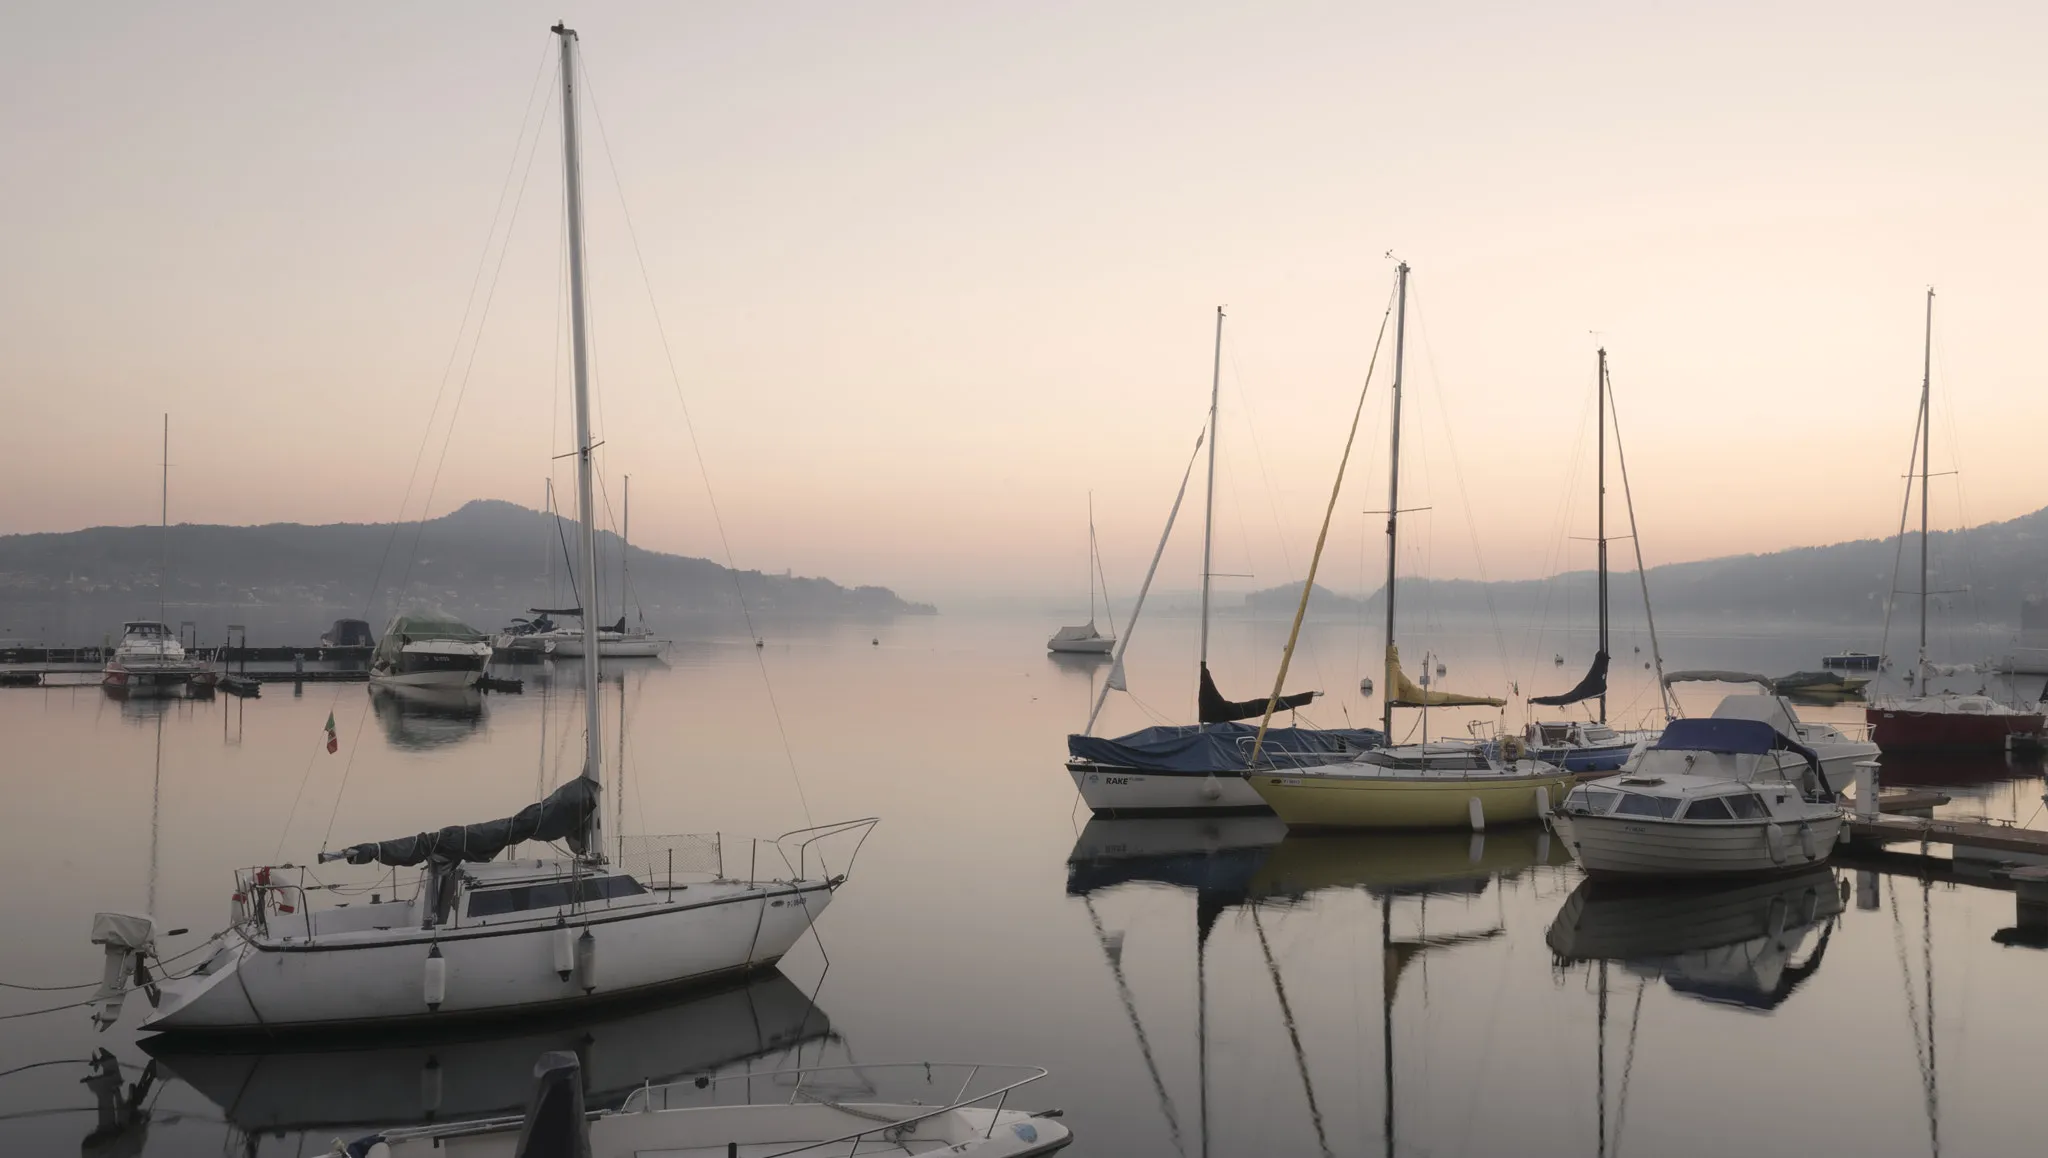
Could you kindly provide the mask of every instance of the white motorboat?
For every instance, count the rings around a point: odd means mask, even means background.
[[[254,1032],[422,1024],[591,1007],[610,1000],[742,975],[771,966],[809,929],[843,880],[874,819],[803,829],[769,842],[735,843],[717,836],[645,837],[608,847],[602,825],[602,689],[595,623],[585,618],[583,668],[585,744],[581,772],[512,816],[320,852],[317,865],[254,868],[237,872],[229,927],[212,937],[192,972],[160,981],[158,1007],[142,1028],[163,1031]],[[577,140],[577,34],[558,24],[572,348],[582,567],[594,577],[597,554]],[[401,617],[378,646],[387,679],[457,670],[472,681],[491,649],[478,633],[458,623],[413,639]],[[110,957],[146,956],[151,948],[127,936],[105,943]],[[348,881],[331,879],[333,861],[371,867],[371,875]],[[394,869],[420,867],[405,893]],[[537,858],[521,851],[527,845],[556,846]],[[368,903],[332,902],[368,892]],[[533,775],[522,760],[520,782]]]
[[[1626,877],[1707,877],[1796,871],[1827,862],[1846,821],[1833,784],[1817,751],[1765,720],[1718,715],[1712,718],[1675,719],[1626,772],[1577,785],[1549,817],[1574,857],[1590,875]]]
[[[1071,1133],[1055,1119],[1057,1111],[1034,1113],[1006,1108],[1010,1093],[1046,1075],[1040,1067],[959,1064],[855,1065],[711,1075],[637,1089],[617,1111],[585,1113],[578,1056],[566,1051],[541,1055],[526,1116],[395,1130],[335,1146],[333,1158],[517,1158],[528,1155],[581,1155],[590,1158],[770,1158],[799,1154],[927,1154],[985,1158],[1023,1158],[1055,1152],[1072,1142]]]
[[[372,686],[407,686],[425,688],[466,688],[478,683],[493,653],[491,642],[480,632],[457,619],[427,614],[400,614],[391,620],[372,655],[369,679]]]
[[[144,697],[154,695],[177,694],[193,683],[209,684],[217,677],[208,664],[190,657],[170,627],[159,621],[130,621],[123,624],[122,638],[103,668],[102,684],[110,694]]]

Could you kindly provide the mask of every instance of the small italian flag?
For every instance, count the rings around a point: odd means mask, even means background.
[[[331,754],[338,752],[338,739],[335,720],[331,710],[325,725],[327,751]]]

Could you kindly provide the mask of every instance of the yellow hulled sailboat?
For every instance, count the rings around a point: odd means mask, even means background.
[[[1261,772],[1246,777],[1251,787],[1290,828],[1466,828],[1481,832],[1490,824],[1534,821],[1569,790],[1572,778],[1562,768],[1523,757],[1519,740],[1506,738],[1491,742],[1432,743],[1425,742],[1365,752],[1353,761],[1280,774]],[[1408,267],[1404,262],[1397,269],[1392,415],[1392,463],[1387,523],[1386,644],[1383,727],[1391,738],[1394,707],[1504,706],[1500,698],[1465,695],[1419,686],[1403,673],[1395,640],[1395,576],[1399,499],[1400,415]],[[1342,463],[1281,668],[1282,680],[1292,656],[1343,477]]]

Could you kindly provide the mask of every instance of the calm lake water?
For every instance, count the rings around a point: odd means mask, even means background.
[[[299,1155],[383,1125],[517,1109],[535,1054],[568,1046],[584,1053],[594,1102],[614,1101],[642,1080],[723,1068],[930,1060],[1041,1063],[1053,1071],[1024,1104],[1064,1107],[1081,1155],[2007,1154],[2034,1151],[2048,953],[2002,943],[2016,903],[1965,864],[1923,878],[1904,860],[1729,890],[1628,894],[1589,893],[1557,843],[1537,831],[1291,839],[1271,820],[1089,822],[1062,767],[1064,735],[1082,723],[1104,669],[1045,656],[1049,621],[937,617],[741,641],[679,642],[666,663],[627,666],[606,690],[609,752],[624,695],[626,830],[765,834],[870,814],[883,820],[817,931],[757,983],[574,1024],[221,1054],[154,1046],[133,1032],[147,1004],[135,996],[121,1025],[95,1034],[82,1008],[0,1021],[0,1154]],[[154,909],[175,953],[225,922],[233,867],[308,860],[321,848],[509,814],[576,766],[581,732],[577,672],[531,668],[525,695],[491,695],[477,708],[375,702],[362,685],[270,685],[258,700],[116,704],[95,688],[0,691],[0,745],[11,802],[0,825],[0,875],[12,882],[0,982],[54,987],[97,979],[92,912]],[[1404,645],[1415,672],[1426,641],[1457,691],[1561,691],[1590,658],[1588,641],[1463,631]],[[1186,718],[1193,700],[1193,623],[1150,623],[1101,730]],[[1791,672],[1854,640],[1780,631],[1691,631],[1666,638],[1667,665]],[[1954,797],[1945,812],[2043,823],[2040,767],[1999,761],[1891,771],[1887,780],[1939,783]],[[1377,718],[1356,687],[1378,645],[1354,624],[1317,627],[1289,685],[1330,690],[1312,714],[1325,725]],[[1267,689],[1286,625],[1222,622],[1212,660],[1225,694],[1249,699]],[[1633,722],[1656,705],[1642,659],[1619,641],[1613,715]],[[3,989],[0,1014],[22,1013],[86,996]],[[1431,731],[1458,734],[1467,715],[1432,713]],[[1858,707],[1806,708],[1811,717],[1860,720]],[[322,725],[333,712],[342,750],[326,753]],[[1721,689],[1698,689],[1685,702],[1703,713]]]

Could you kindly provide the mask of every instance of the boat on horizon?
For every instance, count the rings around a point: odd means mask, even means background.
[[[1099,549],[1093,517],[1091,492],[1088,505],[1089,581],[1090,606],[1088,619],[1084,625],[1062,626],[1047,640],[1047,649],[1053,653],[1106,656],[1113,651],[1116,641],[1115,627],[1107,589],[1106,577],[1102,575]],[[1099,581],[1102,594],[1104,613],[1110,617],[1110,632],[1105,635],[1096,627],[1095,598]]]
[[[189,690],[210,694],[219,677],[211,666],[189,654],[175,631],[164,621],[165,585],[169,569],[168,486],[168,460],[169,414],[163,420],[163,470],[160,494],[160,535],[162,544],[158,577],[159,619],[124,621],[121,638],[109,654],[102,669],[101,682],[106,694],[115,699],[181,696]]]

